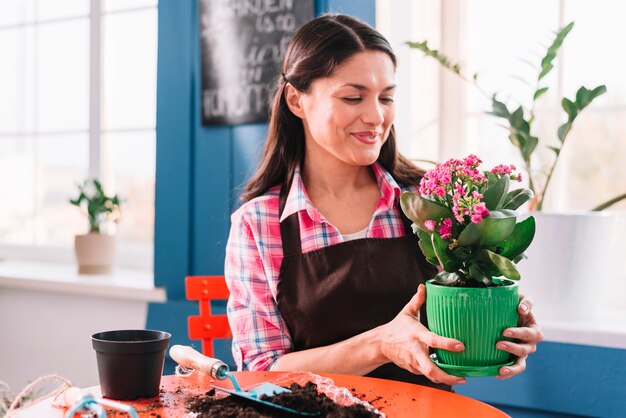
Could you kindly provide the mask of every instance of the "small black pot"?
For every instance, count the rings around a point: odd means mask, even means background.
[[[92,343],[96,353],[101,391],[104,397],[120,400],[130,400],[142,397],[153,397],[158,395],[161,377],[164,365],[165,353],[172,335],[166,332],[150,330],[116,330],[92,334]]]

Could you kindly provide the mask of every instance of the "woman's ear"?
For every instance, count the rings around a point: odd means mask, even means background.
[[[288,82],[285,86],[284,96],[285,94],[285,100],[291,112],[295,115],[301,119],[304,119],[304,114],[302,106],[302,98],[303,94],[292,85]]]

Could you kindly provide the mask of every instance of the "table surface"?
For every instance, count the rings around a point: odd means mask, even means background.
[[[333,379],[335,386],[347,388],[355,396],[370,403],[389,418],[404,417],[480,416],[484,418],[509,417],[505,413],[489,405],[467,397],[436,389],[407,383],[359,376],[328,374],[323,373],[320,375]],[[140,417],[154,417],[171,418],[185,416],[185,402],[188,397],[202,395],[210,389],[210,385],[232,388],[231,382],[214,380],[200,374],[193,374],[187,377],[173,376],[163,376],[161,383],[161,392],[158,397],[123,402],[135,407]],[[261,372],[235,372],[235,376],[243,388],[247,389],[265,381],[281,384],[287,384],[294,381],[302,383],[308,380],[311,375],[306,373]],[[13,417],[18,418],[33,418],[38,417],[63,418],[66,409],[58,405],[53,405],[53,400],[49,398],[20,411]],[[96,397],[100,396],[99,387],[85,389]],[[113,416],[120,417],[127,415],[119,413]]]

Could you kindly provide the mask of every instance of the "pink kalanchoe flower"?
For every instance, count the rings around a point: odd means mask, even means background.
[[[452,224],[452,219],[448,218],[445,218],[440,226],[439,230],[438,231],[441,236],[442,239],[447,239],[451,237]]]
[[[491,173],[498,175],[510,175],[515,168],[515,166],[513,165],[509,165],[501,164],[494,167],[491,171]]]
[[[436,222],[433,220],[426,220],[424,223],[425,228],[429,231],[434,231],[436,226]]]
[[[477,191],[473,191],[472,194],[472,196],[476,199],[480,199],[484,197],[483,194],[482,194]]]
[[[474,168],[483,162],[482,161],[482,160],[475,155],[473,154],[468,155],[463,161],[463,164],[467,166],[469,168]]]
[[[474,223],[478,223],[482,221],[484,217],[488,216],[489,215],[489,211],[486,207],[486,206],[484,202],[480,202],[473,206],[472,210],[471,221]]]

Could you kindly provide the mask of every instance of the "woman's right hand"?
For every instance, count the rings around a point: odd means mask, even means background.
[[[438,348],[456,352],[464,350],[464,345],[458,340],[442,337],[430,331],[419,322],[419,312],[426,299],[426,289],[424,285],[419,285],[417,292],[397,316],[390,322],[382,326],[380,349],[382,353],[388,360],[409,371],[416,374],[422,374],[435,383],[442,383],[450,385],[467,383],[464,378],[450,375],[446,373],[432,362],[429,355],[429,347]]]

